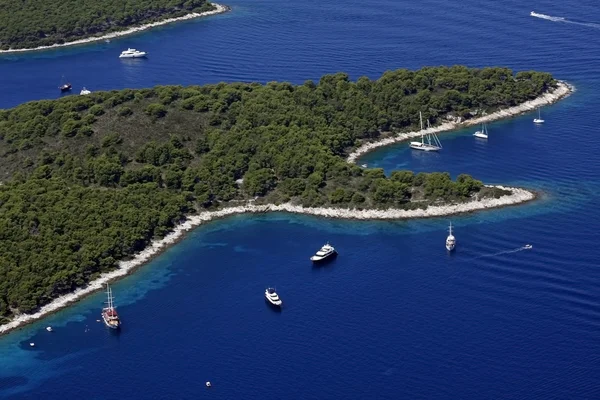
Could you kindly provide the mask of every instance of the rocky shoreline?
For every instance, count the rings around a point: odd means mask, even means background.
[[[26,52],[41,51],[76,45],[82,45],[98,41],[116,38],[140,32],[145,30],[164,25],[196,18],[209,16],[224,13],[231,10],[230,6],[221,5],[216,3],[212,3],[216,8],[213,10],[200,13],[191,13],[181,17],[174,18],[170,18],[156,22],[134,27],[121,31],[109,33],[101,36],[84,38],[60,44],[55,44],[47,46],[41,46],[34,48],[22,48],[16,49],[0,50],[0,54],[5,54]]]
[[[401,133],[372,142],[365,143],[353,151],[347,158],[348,163],[355,163],[359,157],[375,149],[419,137],[423,134],[432,133],[438,133],[457,130],[465,127],[482,124],[484,122],[490,122],[511,117],[532,111],[539,107],[552,104],[569,95],[576,89],[573,86],[563,81],[558,81],[558,86],[553,90],[543,94],[534,99],[513,107],[497,111],[491,114],[461,122],[446,122],[434,127],[420,131],[416,131]]]
[[[521,188],[494,186],[501,189],[510,190],[511,194],[497,198],[475,199],[467,202],[428,207],[424,209],[403,210],[397,209],[380,210],[376,209],[367,210],[306,207],[286,203],[277,205],[273,204],[263,205],[248,204],[235,207],[229,207],[214,211],[206,211],[190,216],[182,223],[175,227],[173,231],[162,239],[154,241],[145,249],[129,260],[119,262],[117,269],[103,274],[97,279],[87,285],[59,298],[44,306],[37,313],[19,315],[10,322],[0,326],[0,335],[47,316],[92,293],[101,289],[106,283],[129,274],[168,247],[182,238],[186,232],[204,223],[236,214],[251,213],[283,212],[312,215],[321,217],[362,220],[393,220],[413,218],[430,218],[471,212],[520,204],[534,200],[538,194]],[[574,87],[560,80],[557,88],[521,105],[498,111],[492,114],[466,121],[462,123],[448,122],[429,129],[424,132],[443,132],[509,117],[531,111],[540,106],[551,104],[569,95],[574,91]],[[374,149],[420,136],[422,132],[408,132],[374,142],[364,144],[349,155],[346,161],[354,163],[362,155]]]
[[[531,201],[536,198],[536,193],[520,188],[496,186],[501,189],[510,190],[512,194],[503,196],[497,199],[489,199],[473,200],[468,202],[436,206],[430,206],[426,209],[402,210],[398,209],[372,210],[323,208],[304,207],[288,203],[277,205],[256,205],[250,204],[234,207],[229,207],[215,211],[206,211],[189,217],[169,234],[162,239],[154,241],[145,249],[129,260],[119,262],[117,269],[103,274],[97,279],[87,285],[59,298],[44,306],[34,314],[21,314],[8,323],[0,326],[0,335],[47,316],[96,291],[101,290],[106,283],[127,275],[153,258],[169,246],[174,244],[182,238],[186,232],[195,228],[204,223],[236,214],[251,213],[283,212],[312,215],[329,218],[364,220],[393,220],[413,218],[428,218],[465,213],[487,209],[509,206]]]

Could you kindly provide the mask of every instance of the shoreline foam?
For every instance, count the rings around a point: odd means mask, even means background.
[[[0,326],[0,336],[49,315],[92,293],[102,289],[105,284],[118,278],[128,275],[168,247],[182,238],[186,232],[195,228],[204,223],[236,214],[251,213],[284,212],[299,214],[307,214],[321,217],[362,220],[391,220],[415,218],[427,218],[466,213],[475,211],[514,205],[535,200],[536,193],[520,188],[495,186],[502,189],[512,190],[512,194],[503,196],[497,199],[490,199],[474,200],[464,203],[435,206],[430,206],[426,209],[406,210],[393,209],[383,210],[365,210],[303,207],[287,203],[279,205],[249,205],[230,207],[215,211],[207,211],[190,216],[170,233],[163,238],[152,242],[148,247],[136,255],[130,260],[120,261],[116,270],[104,273],[97,279],[71,293],[62,296],[54,300],[33,314],[23,314],[16,317],[10,322]]]
[[[573,86],[563,81],[558,81],[558,87],[551,91],[543,94],[534,99],[513,107],[497,111],[491,114],[476,118],[470,119],[461,123],[453,122],[445,122],[437,126],[426,129],[422,131],[414,131],[401,133],[372,142],[365,143],[352,152],[347,158],[347,162],[351,163],[355,163],[359,157],[375,149],[404,141],[421,136],[422,134],[447,132],[467,127],[480,124],[484,122],[490,122],[511,117],[532,111],[541,106],[552,104],[569,95],[576,89]]]
[[[39,46],[35,48],[20,48],[16,49],[0,50],[0,55],[3,54],[42,51],[55,49],[68,46],[83,45],[103,40],[116,38],[133,34],[147,30],[156,27],[177,22],[224,13],[232,9],[228,6],[221,5],[216,3],[212,3],[216,8],[213,10],[200,13],[191,13],[181,17],[170,18],[152,23],[130,28],[120,31],[108,33],[104,35],[96,37],[89,37],[60,44],[56,44],[44,46]]]

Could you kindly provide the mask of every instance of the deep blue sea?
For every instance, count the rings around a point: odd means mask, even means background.
[[[491,124],[488,142],[475,141],[471,129],[442,135],[443,151],[438,154],[413,153],[403,143],[368,154],[360,162],[373,167],[470,173],[486,182],[522,185],[543,191],[541,200],[528,205],[449,218],[392,222],[355,222],[282,214],[234,217],[202,226],[133,275],[115,284],[113,289],[124,325],[119,335],[109,331],[98,321],[103,295],[98,293],[48,318],[0,338],[0,398],[19,399],[600,399],[600,146],[600,8],[596,0],[536,1],[534,6],[518,0],[477,1],[331,0],[231,0],[232,13],[174,25],[105,43],[40,53],[0,56],[0,107],[9,107],[32,99],[55,98],[62,74],[72,82],[76,93],[84,86],[93,91],[170,84],[200,84],[224,81],[288,81],[297,83],[339,71],[376,78],[386,70],[445,64],[498,65],[520,70],[544,70],[577,86],[577,92],[543,111],[546,124],[534,127],[531,114]],[[328,239],[341,252],[332,264],[314,269],[307,258]],[[267,307],[263,298],[265,286],[275,286],[286,305],[280,314]],[[119,61],[118,53],[129,46],[150,52],[148,60]],[[447,226],[451,219],[458,241],[457,252],[449,256],[444,248]],[[532,10],[565,20],[533,18],[528,14]],[[528,242],[533,250],[521,249]]]

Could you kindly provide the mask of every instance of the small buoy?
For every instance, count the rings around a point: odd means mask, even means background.
[[[35,345],[34,341],[33,343],[32,341],[30,344],[31,347],[34,347]]]
[[[47,326],[49,327],[46,327],[46,329],[48,332],[52,332],[53,330],[51,326]]]
[[[210,381],[207,381],[205,385],[207,386],[205,387],[211,387],[212,386]]]

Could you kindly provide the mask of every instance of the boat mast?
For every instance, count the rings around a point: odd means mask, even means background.
[[[424,144],[423,126],[422,114],[421,111],[419,112],[420,118],[420,127],[422,134],[421,133],[422,140],[422,144]]]

